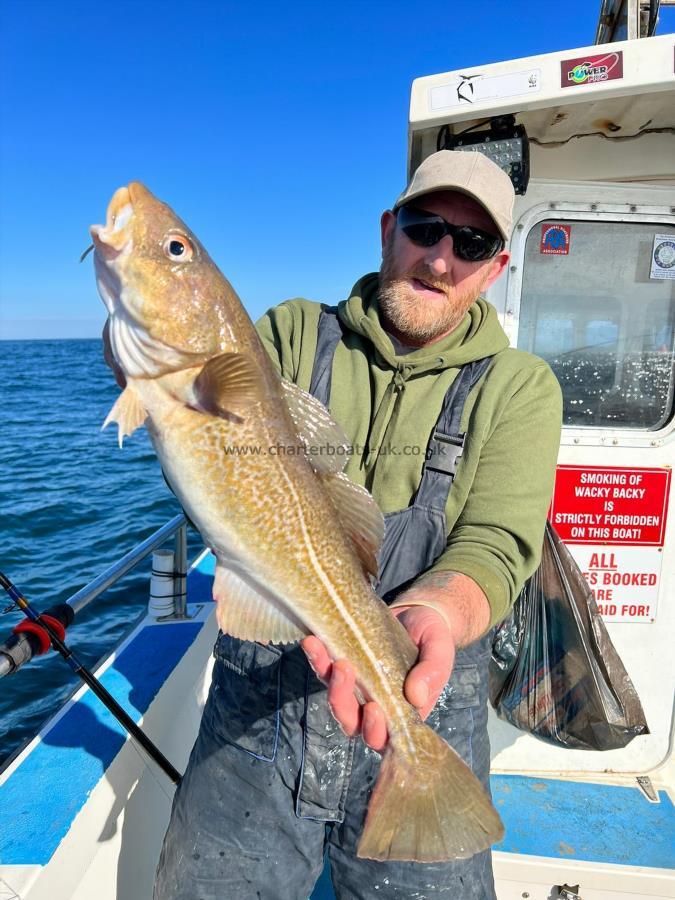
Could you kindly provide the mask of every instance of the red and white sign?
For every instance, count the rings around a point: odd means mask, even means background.
[[[652,623],[656,620],[658,592],[663,554],[662,549],[651,547],[619,546],[615,547],[574,545],[569,549],[587,581],[605,621],[610,622],[637,622]]]
[[[600,611],[607,622],[634,622],[653,623],[656,618],[671,470],[663,468],[629,468],[562,465],[557,468],[554,497],[548,516],[560,536],[564,540],[592,590]]]
[[[557,468],[554,496],[549,515],[549,519],[562,539],[569,544],[593,544],[663,546],[671,469],[649,468],[588,467],[564,465]]]

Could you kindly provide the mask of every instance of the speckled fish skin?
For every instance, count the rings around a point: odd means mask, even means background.
[[[501,821],[477,779],[459,757],[427,726],[403,696],[403,682],[416,657],[416,649],[402,626],[374,593],[353,544],[343,528],[329,490],[336,472],[316,471],[300,448],[297,421],[288,409],[288,392],[279,379],[237,294],[184,223],[137,181],[112,196],[105,225],[92,227],[98,287],[108,311],[111,350],[128,383],[110,416],[120,422],[120,433],[130,433],[144,421],[168,481],[218,561],[214,590],[220,627],[235,636],[255,640],[293,641],[308,633],[317,634],[333,658],[350,658],[363,694],[382,705],[391,738],[369,808],[358,855],[372,858],[436,861],[473,855],[502,837]],[[279,452],[278,447],[298,448],[298,452]]]

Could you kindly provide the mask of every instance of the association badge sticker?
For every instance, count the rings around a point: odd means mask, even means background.
[[[612,52],[613,53],[578,58],[561,61],[561,88],[585,85],[623,78],[623,56],[622,51]]]
[[[569,255],[571,236],[571,226],[557,223],[543,223],[541,228],[540,249],[540,253],[546,255]]]
[[[670,279],[675,280],[675,234],[657,234],[654,238],[651,260],[650,279]]]

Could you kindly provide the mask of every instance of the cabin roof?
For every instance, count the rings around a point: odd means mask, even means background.
[[[422,159],[435,150],[438,131],[445,124],[454,135],[498,115],[515,114],[517,124],[524,125],[530,139],[540,144],[559,144],[581,135],[598,134],[614,140],[675,127],[675,34],[580,48],[467,68],[419,78],[413,82],[410,109],[410,167],[416,167]]]

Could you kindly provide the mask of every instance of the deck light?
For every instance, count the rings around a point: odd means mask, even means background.
[[[529,180],[529,143],[524,125],[515,125],[515,115],[507,115],[491,118],[489,130],[479,131],[469,130],[452,135],[447,126],[443,126],[438,137],[438,148],[442,149],[481,152],[498,165],[511,178],[516,194],[525,194]]]

